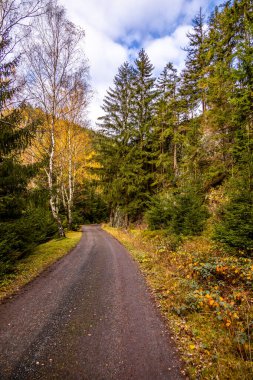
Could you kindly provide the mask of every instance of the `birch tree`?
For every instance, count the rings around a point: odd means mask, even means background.
[[[31,35],[24,48],[27,67],[27,89],[29,93],[31,103],[42,110],[46,116],[46,121],[50,131],[50,140],[47,149],[47,166],[45,169],[47,177],[49,194],[49,201],[53,217],[57,223],[60,236],[64,236],[64,230],[59,212],[60,192],[59,183],[55,169],[56,137],[56,124],[61,119],[71,120],[73,115],[81,117],[82,111],[87,104],[85,95],[85,91],[87,87],[87,66],[86,62],[83,58],[80,46],[82,40],[84,36],[84,32],[66,19],[65,11],[63,7],[58,6],[56,2],[52,1],[47,7],[45,14],[36,21],[31,30]],[[79,93],[79,99],[74,106],[73,99]]]
[[[73,208],[76,194],[87,178],[87,172],[92,162],[92,157],[94,153],[92,149],[91,142],[88,131],[80,126],[65,121],[59,126],[59,130],[61,130],[61,137],[58,141],[57,146],[57,160],[62,201],[67,216],[68,228],[71,229],[73,221]]]
[[[73,219],[72,218],[72,212],[76,187],[76,177],[78,169],[80,166],[79,157],[85,157],[84,153],[87,146],[85,139],[83,139],[84,134],[77,125],[82,124],[84,115],[82,114],[82,110],[85,110],[88,104],[90,91],[87,81],[87,66],[82,65],[76,73],[69,78],[66,88],[68,94],[64,111],[64,115],[66,134],[66,139],[65,152],[64,156],[67,163],[67,182],[62,180],[62,199],[67,212],[68,228],[71,229]],[[86,165],[84,161],[82,165]]]

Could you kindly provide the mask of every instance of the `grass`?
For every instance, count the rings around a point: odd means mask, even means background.
[[[23,286],[28,283],[40,274],[44,270],[59,259],[65,255],[76,246],[82,236],[82,232],[71,231],[66,234],[66,238],[53,239],[43,244],[37,246],[30,255],[18,261],[13,272],[5,276],[0,282],[0,300],[18,291]]]
[[[192,379],[241,380],[253,380],[253,291],[252,287],[253,275],[253,264],[251,259],[230,256],[206,238],[200,237],[185,240],[177,250],[170,248],[175,245],[163,231],[141,231],[136,230],[126,231],[106,227],[104,228],[125,245],[139,263],[141,269],[145,275],[148,284],[154,293],[160,309],[166,318],[170,328],[174,333],[175,339],[186,367],[187,375]]]

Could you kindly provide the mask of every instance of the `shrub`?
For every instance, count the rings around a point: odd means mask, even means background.
[[[49,211],[42,208],[29,208],[21,218],[11,221],[0,223],[0,261],[13,261],[29,251],[38,244],[45,241],[57,233],[57,228],[53,220]]]
[[[224,205],[220,211],[220,222],[216,226],[214,235],[214,239],[223,243],[226,245],[237,249],[237,254],[244,254],[248,256],[253,256],[253,193],[242,187],[239,192],[235,192],[230,198],[228,202]]]
[[[167,229],[173,233],[179,235],[196,235],[202,231],[206,220],[208,216],[208,212],[206,206],[205,207],[203,196],[195,189],[187,188],[181,191],[156,195],[151,201],[149,209],[146,213],[145,217],[150,229]]]

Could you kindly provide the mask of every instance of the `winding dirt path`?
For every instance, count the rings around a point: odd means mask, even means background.
[[[180,362],[175,353],[175,349],[162,320],[150,296],[144,280],[136,264],[122,245],[98,226],[83,227],[83,236],[77,247],[73,251],[51,267],[14,297],[0,305],[0,379],[34,380],[38,379],[109,380],[139,380],[182,379]]]

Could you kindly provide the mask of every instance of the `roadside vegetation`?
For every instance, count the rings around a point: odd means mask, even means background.
[[[17,261],[12,266],[9,272],[5,270],[5,275],[0,278],[0,300],[11,295],[19,290],[20,288],[28,283],[36,277],[44,270],[73,249],[81,239],[82,233],[77,231],[66,232],[66,238],[56,238],[39,245],[30,252],[29,255],[25,256]]]
[[[187,373],[192,379],[251,380],[253,375],[253,364],[252,360],[253,350],[253,291],[252,287],[253,279],[253,263],[249,258],[232,256],[227,253],[222,246],[216,244],[206,237],[195,237],[186,239],[175,245],[175,240],[164,231],[122,230],[106,226],[105,229],[119,240],[131,253],[140,266],[162,312],[168,322],[169,328],[173,331],[176,342],[186,366]]]

